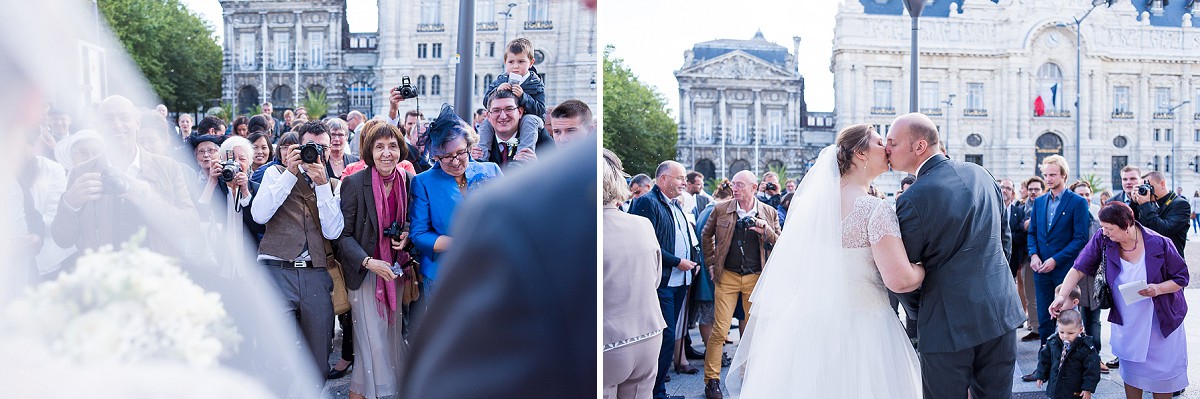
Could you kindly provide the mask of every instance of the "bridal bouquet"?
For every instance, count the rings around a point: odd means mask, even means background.
[[[61,274],[57,280],[38,285],[13,302],[6,310],[5,325],[19,333],[41,340],[51,351],[80,362],[117,363],[160,361],[181,362],[200,367],[212,367],[223,353],[231,352],[241,339],[228,318],[220,296],[206,291],[194,283],[172,259],[139,247],[135,240],[118,250],[106,247],[80,257],[75,272]]]

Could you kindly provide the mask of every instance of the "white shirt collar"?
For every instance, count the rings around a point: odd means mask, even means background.
[[[928,162],[934,157],[937,155],[935,153],[935,155],[928,158],[919,165],[916,171],[916,175],[920,176],[919,175],[919,174],[924,165]]]
[[[735,208],[737,212],[739,219],[748,216],[757,216],[757,203],[752,204],[750,211],[744,211],[740,205],[740,201],[735,199]],[[756,199],[752,199],[753,203],[758,201]]]
[[[495,142],[498,144],[503,143],[507,143],[510,148],[514,148],[518,146],[519,142],[518,138],[519,134],[515,131],[513,135],[509,140],[504,140],[499,137],[499,134],[495,134]]]

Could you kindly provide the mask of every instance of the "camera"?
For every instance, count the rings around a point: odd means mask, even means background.
[[[226,158],[227,160],[220,163],[221,169],[220,177],[221,182],[226,183],[233,181],[237,173],[244,172],[239,164],[233,160],[233,155],[231,150],[226,152]]]
[[[394,90],[400,94],[402,99],[409,99],[418,97],[417,90],[411,85],[409,76],[403,76],[401,85],[396,87]]]
[[[129,183],[122,176],[106,171],[101,172],[102,193],[117,196],[125,194],[129,191]]]
[[[1143,196],[1150,195],[1154,195],[1154,188],[1150,184],[1148,180],[1144,180],[1142,185],[1137,186],[1138,194]]]
[[[778,191],[780,187],[776,184],[772,182],[769,182],[765,183],[764,188],[767,191]]]
[[[320,160],[325,148],[323,145],[318,144],[314,141],[310,140],[305,144],[299,147],[302,162],[310,164],[316,163]]]
[[[736,228],[741,229],[748,229],[757,225],[756,219],[751,216],[746,216],[741,218],[736,221]]]
[[[390,238],[399,240],[402,233],[402,225],[398,222],[392,222],[390,226],[382,231],[383,235]]]

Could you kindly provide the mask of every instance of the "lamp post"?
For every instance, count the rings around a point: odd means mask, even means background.
[[[1176,159],[1176,138],[1182,130],[1183,125],[1182,120],[1182,115],[1177,118],[1180,121],[1179,126],[1180,130],[1171,135],[1171,160],[1169,166],[1171,173],[1171,188],[1173,191],[1176,186],[1175,176],[1178,174],[1175,167]],[[1185,105],[1190,103],[1190,100],[1186,100],[1173,107],[1169,108],[1168,113],[1174,115],[1175,110],[1179,109]]]
[[[512,10],[518,5],[515,3],[507,3],[507,10],[498,14],[505,17],[505,22],[503,36],[503,42],[500,44],[503,46],[507,46],[507,29],[508,23],[512,18]]]
[[[1081,65],[1082,61],[1081,52],[1082,46],[1081,39],[1081,24],[1099,5],[1107,3],[1107,0],[1092,0],[1090,9],[1081,17],[1073,18],[1075,26],[1076,36],[1076,79],[1075,118],[1075,157],[1074,164],[1078,166],[1082,166],[1081,161],[1081,104],[1080,100],[1081,96],[1081,87],[1082,83],[1081,78]],[[1065,24],[1059,23],[1056,27],[1065,27]]]
[[[457,56],[455,82],[470,82],[474,73],[475,59],[475,54],[470,51],[475,41],[476,26],[475,21],[475,0],[460,0],[458,27]],[[459,117],[465,120],[471,120],[472,114],[471,106],[473,102],[472,96],[473,86],[464,83],[455,85],[453,102]]]
[[[910,76],[910,97],[909,112],[918,112],[918,35],[919,31],[918,26],[918,20],[927,0],[904,0],[904,5],[910,16],[912,21],[911,44],[910,59],[911,57]]]
[[[945,137],[947,153],[951,152],[950,151],[950,131],[951,120],[952,114],[953,100],[957,95],[953,93],[950,93],[948,99],[939,102],[947,107],[946,115],[946,122]]]

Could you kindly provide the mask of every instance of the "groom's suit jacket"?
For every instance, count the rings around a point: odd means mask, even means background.
[[[1007,214],[999,186],[986,170],[976,164],[952,161],[941,155],[934,155],[918,172],[916,182],[897,199],[897,214],[904,244],[910,263],[922,262],[927,272],[922,287],[913,293],[899,294],[909,312],[916,311],[919,336],[919,351],[923,353],[957,352],[989,341],[1013,330],[1025,319],[1008,264],[1010,234],[1006,224]]]

